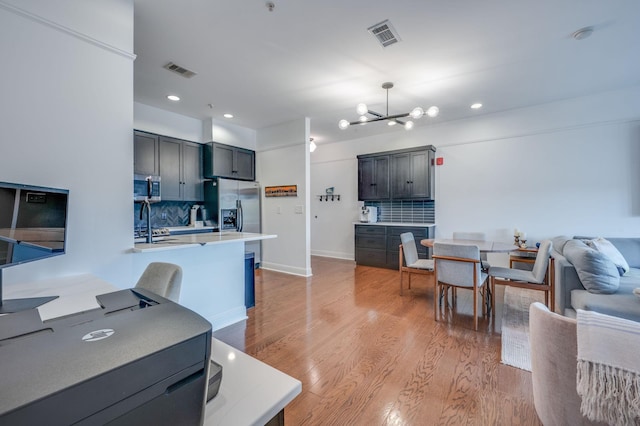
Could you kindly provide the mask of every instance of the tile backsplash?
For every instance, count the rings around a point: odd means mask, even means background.
[[[151,204],[151,222],[152,228],[185,226],[189,224],[189,218],[191,207],[195,204],[199,204],[192,202],[168,201],[162,201],[157,203]],[[141,221],[140,216],[141,203],[134,203],[134,229],[140,229],[146,227],[146,211]]]
[[[365,205],[378,208],[378,222],[384,222],[407,223],[435,223],[435,201],[418,201],[404,200],[402,201],[393,201],[365,202]]]

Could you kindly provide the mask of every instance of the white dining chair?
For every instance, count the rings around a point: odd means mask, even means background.
[[[399,247],[399,259],[400,281],[400,295],[403,295],[403,278],[405,271],[408,275],[408,289],[411,289],[411,274],[430,275],[434,275],[434,264],[432,259],[420,259],[418,256],[414,235],[410,232],[400,234],[402,244]]]
[[[453,232],[452,238],[455,240],[466,240],[487,241],[486,234],[482,232],[461,232],[455,231],[457,232]],[[487,253],[483,252],[480,253],[481,259],[481,263],[483,271],[488,271],[490,265],[487,259]]]
[[[553,274],[550,270],[550,256],[553,243],[549,240],[543,240],[540,244],[532,271],[520,269],[500,267],[491,267],[489,270],[492,314],[495,315],[495,284],[536,290],[544,292],[545,299],[545,303],[553,313],[554,309],[554,285]]]
[[[451,244],[435,242],[433,253],[435,276],[434,294],[437,295],[440,291],[448,287],[472,289],[473,293],[473,306],[474,328],[477,332],[478,326],[477,306],[478,304],[478,295],[481,295],[483,299],[486,297],[484,290],[488,275],[481,268],[480,252],[478,247],[474,245]],[[437,297],[434,297],[434,319],[438,321],[439,308]],[[486,305],[483,300],[482,309],[484,315],[486,312]]]

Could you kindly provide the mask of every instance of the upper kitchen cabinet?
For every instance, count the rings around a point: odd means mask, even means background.
[[[159,170],[161,178],[161,197],[163,201],[199,201],[203,200],[203,193],[201,173],[202,167],[202,145],[197,143],[177,139],[163,136],[159,136]]]
[[[154,134],[138,131],[134,131],[134,174],[149,175],[159,175],[159,136]]]
[[[435,147],[430,145],[422,147],[376,153],[358,156],[358,199],[362,201],[399,200],[433,200],[435,196],[434,161]]]
[[[434,170],[433,163],[435,148],[430,146],[419,150],[398,153],[391,156],[391,195],[392,199],[434,200]]]
[[[358,199],[362,201],[367,200],[388,200],[390,197],[389,182],[389,155],[363,155],[358,157]]]
[[[255,181],[255,152],[251,150],[227,145],[215,142],[210,142],[204,146],[204,178],[210,178],[219,177],[251,181]]]

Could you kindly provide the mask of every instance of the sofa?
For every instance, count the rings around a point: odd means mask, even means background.
[[[555,302],[556,312],[575,319],[577,309],[589,310],[613,316],[621,317],[640,322],[640,298],[634,294],[633,290],[640,287],[640,238],[606,238],[624,258],[629,267],[622,276],[618,267],[612,262],[608,256],[597,256],[589,245],[595,238],[577,236],[573,238],[563,237],[554,237],[552,254],[555,266]],[[584,271],[595,264],[595,270]],[[585,280],[584,286],[580,276]],[[584,255],[588,257],[575,258]],[[598,285],[604,286],[599,290]],[[578,271],[574,265],[578,264]]]

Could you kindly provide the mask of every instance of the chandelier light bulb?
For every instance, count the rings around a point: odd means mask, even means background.
[[[357,114],[361,116],[365,115],[368,111],[368,109],[367,105],[363,103],[359,103],[356,108],[356,110]]]
[[[411,111],[410,115],[413,119],[417,119],[421,118],[424,114],[424,110],[420,107],[416,107]]]
[[[432,106],[427,109],[426,113],[428,116],[433,118],[434,117],[438,116],[439,112],[439,108],[436,106]]]
[[[343,119],[339,121],[339,128],[343,130],[347,129],[350,125],[350,124],[347,120]]]
[[[395,126],[397,124],[396,120],[389,120],[388,122],[388,126]]]
[[[368,118],[364,115],[363,115],[359,117],[359,121],[363,123],[368,121]]]
[[[309,147],[310,152],[314,152],[315,151],[317,147],[315,143],[316,142],[311,141]]]
[[[412,121],[407,121],[404,126],[405,130],[411,130],[414,126],[414,122]]]

